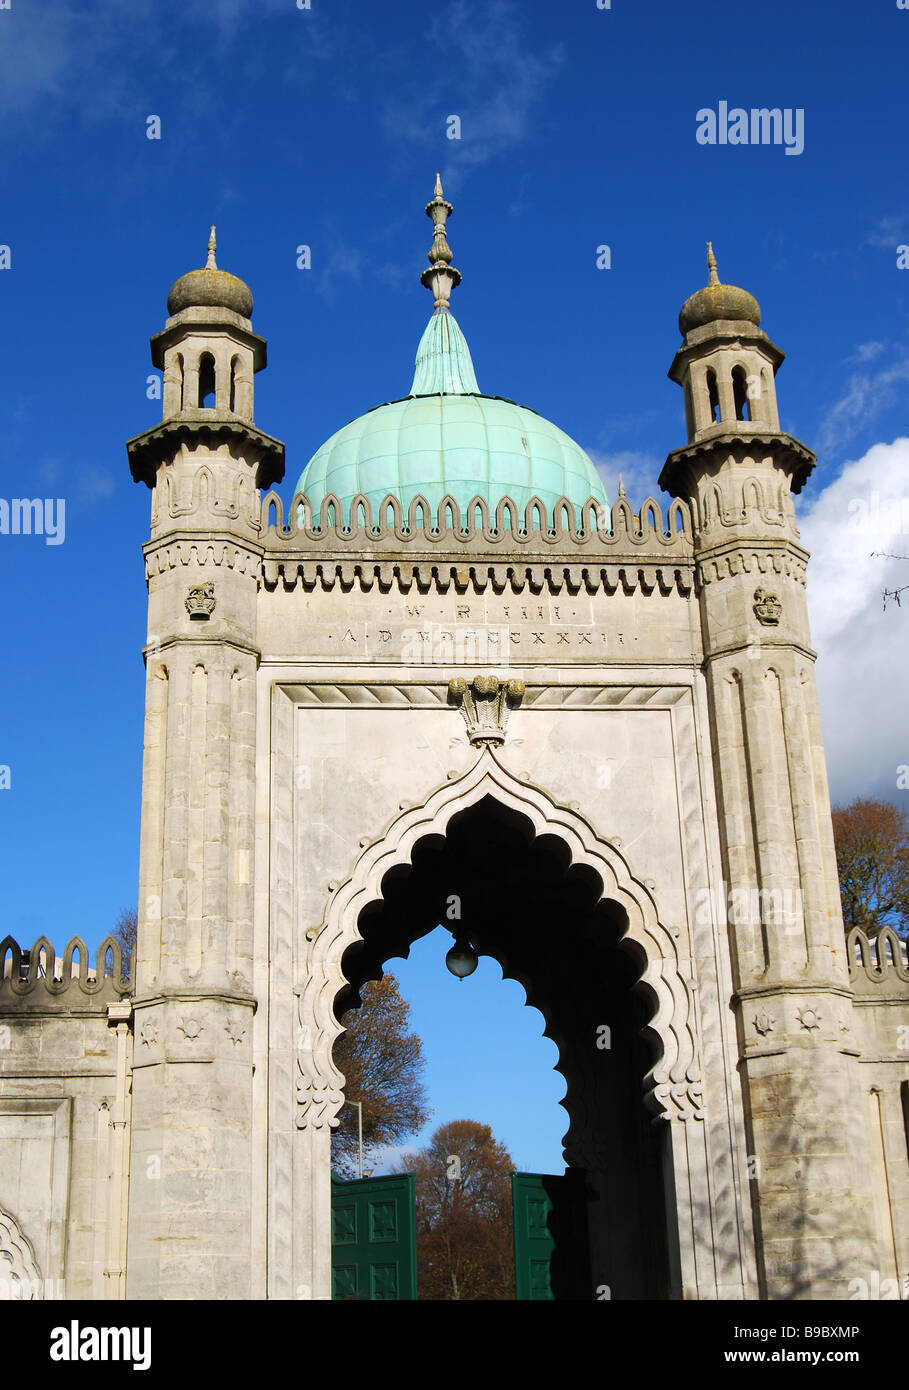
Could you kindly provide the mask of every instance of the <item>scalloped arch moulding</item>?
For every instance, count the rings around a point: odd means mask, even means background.
[[[668,1120],[703,1119],[701,1072],[691,990],[679,967],[677,933],[660,921],[652,895],[645,885],[634,878],[618,848],[600,838],[578,810],[555,803],[542,789],[512,775],[491,748],[484,748],[469,771],[440,785],[423,804],[402,810],[382,836],[362,850],[348,880],[333,889],[323,925],[307,933],[309,944],[304,981],[298,992],[298,1023],[302,1036],[312,1040],[312,1047],[297,1052],[297,1128],[335,1126],[344,1097],[344,1078],[332,1060],[332,1047],[344,1028],[336,1021],[332,1005],[347,981],[341,963],[346,949],[361,939],[357,923],[363,907],[382,897],[382,879],[391,867],[409,863],[415,843],[428,834],[444,834],[451,818],[489,796],[529,819],[536,834],[555,834],[570,848],[572,862],[594,869],[603,887],[601,898],[618,903],[628,915],[628,928],[622,944],[637,943],[647,962],[640,981],[652,990],[658,1005],[646,1028],[657,1040],[660,1055],[645,1079],[645,1101],[653,1114]]]
[[[678,926],[661,918],[651,886],[632,868],[618,841],[605,838],[577,805],[560,800],[527,773],[510,769],[499,748],[486,745],[471,754],[465,770],[451,772],[418,801],[401,800],[379,833],[361,839],[349,862],[348,876],[328,882],[318,927],[298,923],[293,978],[293,1071],[277,1083],[293,1089],[294,1162],[282,1148],[268,1164],[272,1218],[293,1210],[295,1231],[293,1266],[280,1242],[272,1240],[268,1296],[286,1296],[289,1289],[303,1285],[325,1297],[330,1270],[318,1252],[330,1229],[329,1137],[344,1100],[344,1078],[332,1059],[333,1046],[343,1030],[334,1013],[335,1000],[348,983],[344,968],[345,953],[362,938],[358,925],[364,908],[382,899],[382,881],[390,869],[411,864],[415,846],[426,837],[445,836],[453,818],[488,798],[527,821],[535,837],[556,837],[567,849],[571,866],[590,869],[598,882],[597,899],[617,905],[625,928],[616,949],[634,954],[638,986],[649,1005],[641,1034],[649,1041],[652,1063],[645,1075],[630,1083],[659,1143],[666,1213],[672,1298],[754,1297],[756,1285],[752,1239],[738,1174],[745,1163],[744,1148],[728,1145],[736,1105],[716,1083],[724,1030],[709,1019],[706,1035],[698,1013],[699,984],[690,974],[695,951],[688,923]],[[531,994],[560,1053],[559,1066],[573,1095],[565,1144],[566,1161],[593,1174],[610,1170],[603,1128],[609,1115],[579,1062],[585,1044],[571,1023],[550,1031],[553,1022],[531,966],[508,972]],[[286,898],[273,919],[285,923],[272,940],[276,956],[288,951],[287,929],[296,912]],[[690,717],[688,701],[664,690],[662,707],[684,722]],[[711,1112],[705,1099],[704,1038],[708,1036],[713,1069]],[[285,862],[280,832],[275,832],[276,861]],[[284,703],[287,710],[304,694],[298,686]],[[408,701],[379,717],[399,718]],[[614,693],[607,705],[595,700],[592,710],[616,707]],[[554,717],[543,701],[538,718]],[[576,708],[569,698],[552,708]],[[708,965],[701,983],[709,985],[712,967]],[[570,958],[570,935],[562,944]]]
[[[0,1208],[0,1300],[34,1301],[42,1298],[42,1274],[32,1244],[12,1215]]]

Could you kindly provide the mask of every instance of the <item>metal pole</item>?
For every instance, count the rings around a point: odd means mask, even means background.
[[[358,1113],[358,1168],[359,1178],[363,1179],[363,1149],[362,1126],[362,1103],[356,1102]]]
[[[356,1107],[358,1111],[358,1175],[361,1180],[363,1177],[363,1143],[362,1120],[362,1103],[345,1100],[344,1104]]]

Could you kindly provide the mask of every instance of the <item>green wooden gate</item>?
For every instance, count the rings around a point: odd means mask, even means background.
[[[339,1300],[415,1300],[417,1296],[415,1195],[415,1174],[407,1174],[343,1181],[332,1178],[332,1298]]]
[[[596,1297],[590,1282],[586,1190],[583,1172],[569,1169],[563,1176],[522,1173],[512,1174],[513,1221],[515,1256],[516,1300],[584,1300]]]

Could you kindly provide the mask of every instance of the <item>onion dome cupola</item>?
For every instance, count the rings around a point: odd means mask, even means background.
[[[254,428],[253,376],[267,365],[266,340],[254,332],[250,319],[254,300],[248,286],[239,278],[218,267],[216,260],[216,232],[211,226],[206,265],[183,275],[173,284],[167,298],[168,319],[163,330],[150,339],[152,364],[163,372],[162,424],[129,442],[128,448],[133,476],[152,485],[158,463],[172,438],[203,434],[207,440],[245,439],[257,456],[256,486],[267,487],[284,477],[284,445]]]
[[[780,429],[774,377],[785,356],[760,327],[761,311],[757,300],[746,290],[720,281],[712,243],[707,243],[708,284],[685,300],[679,315],[679,328],[685,339],[669,370],[669,376],[684,388],[689,443],[716,433]]]
[[[667,373],[684,391],[688,445],[671,452],[660,474],[660,486],[674,497],[696,498],[709,479],[718,499],[723,490],[714,472],[723,473],[730,458],[749,468],[760,456],[768,497],[777,485],[776,476],[780,469],[788,475],[787,488],[797,494],[814,466],[815,454],[780,428],[774,375],[786,356],[761,328],[761,310],[756,298],[744,289],[721,282],[711,241],[707,243],[708,284],[687,298],[678,316],[683,340]],[[724,516],[743,518],[749,506],[732,485],[729,475]]]
[[[164,418],[193,416],[197,411],[213,411],[247,420],[253,419],[253,374],[266,365],[266,341],[253,332],[250,320],[253,304],[252,292],[242,280],[217,266],[215,226],[210,233],[206,266],[183,275],[173,284],[167,298],[168,320],[164,331],[152,339],[152,362],[164,371]]]
[[[447,241],[446,224],[453,207],[445,200],[438,173],[433,198],[424,209],[433,222],[433,241],[421,282],[433,292],[434,310],[418,346],[410,394],[378,406],[350,422],[325,442],[301,473],[296,490],[307,494],[317,518],[324,497],[333,493],[341,502],[344,523],[357,524],[350,514],[350,502],[361,492],[372,505],[374,516],[387,494],[397,495],[405,509],[418,496],[424,496],[436,518],[440,501],[450,493],[465,518],[474,497],[483,497],[494,517],[496,505],[509,496],[521,511],[535,495],[551,513],[563,496],[578,509],[591,498],[606,505],[604,487],[589,456],[566,433],[531,409],[506,398],[484,394],[478,385],[468,344],[450,308],[450,295],[461,279]]]

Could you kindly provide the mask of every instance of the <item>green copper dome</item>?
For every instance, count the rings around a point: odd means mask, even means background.
[[[301,474],[296,490],[307,494],[316,513],[325,495],[333,492],[342,503],[345,523],[349,521],[351,500],[361,491],[371,502],[374,513],[388,492],[397,495],[405,507],[418,495],[425,497],[436,516],[439,502],[450,492],[465,516],[470,501],[479,494],[492,510],[503,497],[512,497],[521,511],[535,494],[551,512],[562,495],[578,507],[592,497],[605,504],[605,492],[591,459],[568,435],[533,410],[502,398],[485,396],[478,391],[466,342],[451,313],[441,310],[434,313],[418,350],[414,385],[409,396],[376,407],[339,430],[317,452]],[[437,351],[439,342],[448,339],[449,351]]]
[[[592,497],[605,505],[604,487],[589,456],[566,433],[531,409],[504,398],[484,395],[478,386],[467,342],[448,306],[449,289],[460,280],[445,239],[445,219],[452,207],[444,201],[437,175],[436,196],[426,209],[434,220],[434,242],[423,280],[434,293],[436,307],[417,349],[414,378],[409,395],[378,406],[344,426],[319,449],[302,472],[295,488],[309,497],[316,518],[324,496],[332,492],[342,504],[344,525],[350,523],[350,502],[360,492],[369,499],[376,519],[380,502],[390,493],[398,497],[405,508],[420,494],[427,500],[435,517],[442,498],[451,493],[465,518],[471,501],[477,494],[486,501],[493,516],[499,500],[509,496],[521,510],[537,495],[550,513],[563,495],[578,508]]]

